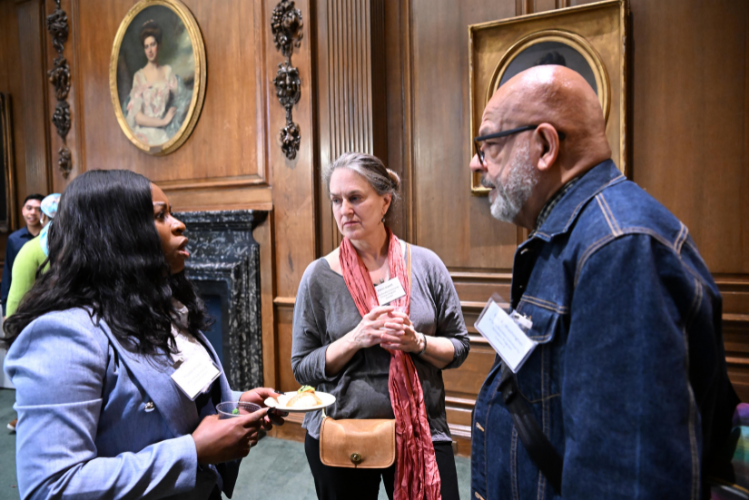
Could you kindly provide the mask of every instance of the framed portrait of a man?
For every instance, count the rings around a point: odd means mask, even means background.
[[[163,155],[173,152],[187,140],[199,117],[204,98],[206,79],[205,49],[200,31],[196,21],[186,6],[177,0],[142,0],[130,9],[121,23],[114,41],[109,70],[111,97],[116,117],[125,135],[136,147],[151,155]]]
[[[596,92],[606,121],[606,134],[612,150],[612,158],[623,173],[627,174],[626,93],[626,40],[628,13],[627,0],[610,0],[601,2],[469,26],[470,80],[469,87],[471,144],[479,129],[484,108],[496,90],[515,75],[534,66],[551,64],[565,66],[578,72]],[[471,192],[475,195],[486,195],[489,190],[481,186],[479,174],[471,174]]]

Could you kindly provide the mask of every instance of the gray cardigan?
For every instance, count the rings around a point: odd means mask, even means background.
[[[307,267],[300,284],[296,300],[293,322],[292,369],[297,382],[336,396],[336,403],[326,410],[327,415],[336,419],[353,418],[394,418],[389,397],[388,380],[391,353],[378,346],[359,350],[340,372],[331,377],[325,376],[325,354],[328,345],[354,329],[361,322],[361,317],[341,275],[334,272],[324,258],[313,262]],[[412,280],[410,318],[418,332],[431,336],[449,337],[455,348],[454,360],[444,369],[458,368],[469,354],[469,340],[457,294],[448,271],[437,255],[430,250],[412,245]],[[412,355],[423,388],[425,403],[433,441],[451,441],[445,413],[445,393],[441,370],[417,356]],[[313,438],[318,439],[322,416],[321,412],[310,412],[305,415],[303,426]]]

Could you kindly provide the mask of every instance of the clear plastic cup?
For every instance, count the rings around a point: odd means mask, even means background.
[[[237,417],[243,415],[251,414],[263,408],[259,405],[248,402],[236,401],[231,402],[224,402],[220,403],[215,407],[221,419]]]

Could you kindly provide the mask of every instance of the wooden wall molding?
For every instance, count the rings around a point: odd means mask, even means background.
[[[353,2],[346,0],[326,0],[318,3],[317,20],[317,66],[319,86],[318,103],[319,129],[319,160],[321,168],[331,163],[344,152],[358,152],[372,154],[387,161],[387,123],[386,110],[384,30],[385,0],[366,0]],[[333,218],[325,185],[318,189],[318,209],[321,221],[320,234],[320,254],[328,253],[340,244],[341,238]]]
[[[158,185],[164,189],[175,190],[187,190],[213,188],[242,187],[260,187],[269,185],[266,178],[258,174],[245,176],[233,179],[231,178],[213,178],[197,179],[181,181],[160,181]]]
[[[44,3],[40,0],[27,0],[16,5],[18,28],[19,46],[23,48],[20,68],[22,84],[22,93],[20,101],[15,104],[22,109],[22,123],[15,122],[22,128],[24,152],[24,164],[16,166],[19,170],[23,170],[23,174],[19,176],[18,199],[23,200],[27,194],[36,193],[46,194],[51,191],[49,168],[51,162],[50,139],[49,134],[48,95],[46,81],[46,38],[43,25]],[[21,180],[25,180],[25,186],[19,184]]]
[[[273,316],[273,337],[275,345],[276,389],[290,391],[298,388],[291,369],[291,356],[293,307],[289,307],[291,298],[295,296],[305,268],[315,259],[318,247],[316,227],[319,223],[315,209],[316,177],[316,153],[313,139],[317,134],[315,116],[316,104],[313,98],[316,94],[317,81],[312,76],[301,79],[300,98],[294,109],[294,118],[303,134],[298,153],[294,159],[288,158],[278,146],[281,139],[273,135],[273,145],[267,154],[271,172],[273,213],[272,220],[273,286],[272,297],[264,311],[269,310]],[[313,61],[314,39],[309,33],[315,22],[306,22],[302,28],[303,39],[311,41],[294,48],[293,60],[301,75],[313,75],[314,65]],[[284,62],[273,46],[271,28],[266,22],[265,37],[269,42],[266,47],[266,74],[274,74],[279,62]],[[315,19],[315,3],[308,0],[299,0],[294,3],[304,19]],[[286,120],[280,113],[267,112],[268,130],[279,130],[284,127]],[[263,0],[265,11],[270,13],[276,5],[276,0]],[[289,425],[285,432],[295,426]]]
[[[296,297],[276,297],[273,301],[273,302],[276,306],[283,307],[287,307],[293,308],[295,305]]]
[[[573,0],[516,0],[516,15],[523,15],[569,7],[573,5]]]
[[[386,100],[384,106],[387,113],[387,157],[382,158],[386,165],[400,176],[401,184],[399,192],[402,199],[390,209],[387,221],[389,226],[398,237],[417,245],[414,228],[414,212],[416,205],[413,173],[414,102],[412,29],[412,0],[387,0],[385,4],[385,24],[386,28],[385,49]]]
[[[278,65],[278,69],[274,82],[277,98],[285,110],[286,118],[285,126],[281,129],[281,148],[287,158],[291,160],[295,159],[300,146],[301,137],[298,124],[294,123],[292,117],[292,109],[301,97],[301,82],[298,68],[292,66],[291,59],[294,47],[299,47],[301,43],[303,23],[301,10],[295,8],[295,2],[291,0],[281,0],[273,10],[271,17],[271,28],[276,47],[286,59]]]
[[[47,16],[46,25],[51,37],[51,42],[57,53],[53,62],[53,66],[47,73],[48,79],[54,88],[57,101],[52,117],[52,121],[63,144],[58,151],[59,158],[57,163],[63,177],[67,179],[72,169],[72,158],[66,142],[67,136],[71,126],[71,110],[67,99],[71,86],[71,71],[67,60],[63,55],[65,43],[68,39],[70,27],[66,13],[61,7],[60,0],[54,0],[56,7],[53,13]]]

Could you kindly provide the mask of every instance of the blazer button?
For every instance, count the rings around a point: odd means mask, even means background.
[[[156,405],[152,402],[154,401],[149,401],[145,403],[145,411],[149,412],[154,410],[155,406]]]

